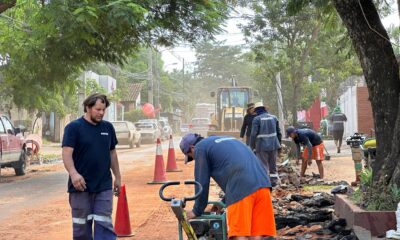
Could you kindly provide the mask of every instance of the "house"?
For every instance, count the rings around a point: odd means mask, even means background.
[[[120,102],[124,107],[124,111],[127,112],[128,112],[138,108],[137,107],[141,105],[141,100],[140,102],[141,96],[141,92],[143,84],[141,83],[128,83],[127,86],[127,90]]]
[[[345,123],[344,137],[348,137],[352,135],[356,132],[370,135],[374,135],[374,122],[371,104],[369,100],[369,95],[367,87],[365,81],[363,77],[353,77],[353,81],[345,87],[344,93],[340,96],[339,101],[339,105],[343,113],[346,114],[348,120]]]

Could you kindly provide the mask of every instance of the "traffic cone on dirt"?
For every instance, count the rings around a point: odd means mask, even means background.
[[[173,141],[173,139],[172,135],[170,135],[169,148],[168,153],[167,166],[166,171],[169,172],[180,172],[183,170],[179,170],[177,167],[176,161],[175,152]]]
[[[167,182],[165,169],[164,164],[163,154],[162,150],[161,143],[160,139],[158,137],[157,142],[156,155],[155,160],[154,177],[152,182],[148,182],[148,184],[162,184]]]
[[[118,237],[127,237],[135,235],[133,233],[132,235],[130,223],[129,212],[126,194],[125,186],[124,183],[121,187],[119,196],[118,198],[116,215],[115,226],[114,225],[115,230],[115,234],[116,233]]]

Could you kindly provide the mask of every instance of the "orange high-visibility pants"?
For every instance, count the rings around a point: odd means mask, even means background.
[[[312,159],[322,161],[324,160],[324,144],[322,143],[313,147],[312,148]],[[307,146],[304,150],[303,155],[303,159],[308,159],[308,148]]]
[[[269,188],[261,188],[243,199],[227,207],[227,216],[228,234],[229,238],[233,237],[248,236],[276,236],[276,231],[274,215],[271,197]]]

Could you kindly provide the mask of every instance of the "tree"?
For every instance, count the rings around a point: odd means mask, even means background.
[[[301,5],[303,11],[297,11],[295,16],[288,11],[293,1],[283,0],[275,0],[271,1],[255,1],[251,6],[255,13],[249,24],[241,26],[243,30],[248,37],[248,41],[252,44],[252,50],[255,55],[254,61],[259,65],[255,74],[258,83],[258,87],[264,95],[271,110],[277,112],[276,87],[276,74],[280,73],[282,86],[284,118],[291,120],[292,124],[297,122],[297,110],[308,109],[314,101],[320,94],[323,89],[326,94],[325,99],[330,107],[336,107],[336,98],[340,95],[339,86],[348,76],[361,73],[360,68],[352,50],[344,27],[338,23],[338,16],[333,12],[309,4]],[[294,1],[300,5],[299,1]]]
[[[394,53],[393,48],[388,35],[382,24],[374,2],[370,0],[356,1],[334,0],[333,3],[344,24],[348,30],[348,33],[360,61],[367,84],[375,122],[375,130],[377,142],[377,156],[375,161],[372,166],[374,183],[372,189],[371,202],[376,202],[378,208],[384,208],[396,206],[394,202],[390,191],[393,187],[397,189],[400,185],[400,150],[399,142],[400,140],[400,118],[399,103],[400,89],[399,66]]]
[[[40,105],[35,103],[45,102],[49,99],[40,96],[36,97],[37,101],[25,105],[27,96],[26,87],[56,92],[59,85],[68,85],[76,79],[76,74],[93,62],[100,61],[117,64],[122,64],[143,45],[172,45],[182,41],[195,42],[212,37],[214,33],[220,30],[220,24],[226,17],[228,10],[226,3],[219,1],[172,1],[168,3],[164,1],[149,1],[133,2],[128,0],[108,1],[65,1],[61,0],[47,1],[24,0],[22,4],[15,5],[16,1],[4,1],[0,3],[0,10],[2,14],[0,20],[0,55],[3,61],[2,70],[4,82],[12,93],[15,103],[20,106],[33,107]]]
[[[223,42],[205,42],[196,46],[196,55],[197,61],[195,64],[195,69],[193,74],[194,78],[191,85],[196,95],[197,102],[215,102],[215,99],[210,98],[210,92],[216,92],[218,87],[228,86],[232,86],[232,78],[237,82],[238,86],[253,86],[253,79],[251,75],[253,67],[246,52],[244,52],[242,46],[228,46]]]
[[[293,123],[297,123],[297,112],[300,108],[301,99],[303,94],[311,95],[311,92],[307,93],[304,90],[308,75],[306,71],[310,62],[309,57],[314,46],[317,38],[320,33],[322,24],[319,20],[321,13],[315,8],[311,7],[305,8],[295,16],[290,16],[286,11],[287,1],[275,0],[270,1],[256,1],[251,4],[251,8],[254,12],[254,16],[251,20],[250,23],[243,27],[245,34],[256,41],[253,49],[257,55],[257,59],[262,61],[271,74],[270,79],[274,78],[276,73],[282,70],[288,71],[284,76],[287,80],[282,84],[284,89],[290,89],[290,103],[292,119]],[[271,64],[276,67],[273,71],[267,64]],[[273,63],[279,57],[278,63]],[[316,96],[311,97],[313,100]]]
[[[372,172],[373,182],[371,187],[367,188],[367,192],[364,196],[365,205],[370,206],[374,209],[389,210],[395,209],[400,198],[399,192],[400,176],[400,162],[398,161],[400,152],[400,148],[398,144],[400,136],[399,96],[400,92],[399,66],[396,59],[390,39],[381,21],[380,15],[385,16],[388,12],[390,8],[386,1],[373,0],[353,1],[340,0],[328,1],[324,0],[312,2],[304,0],[292,0],[289,7],[289,11],[296,14],[305,6],[312,4],[318,4],[318,7],[328,11],[332,8],[336,10],[346,28],[362,68],[368,89],[372,108],[375,125],[375,131],[377,143],[377,154],[376,159],[372,164]]]

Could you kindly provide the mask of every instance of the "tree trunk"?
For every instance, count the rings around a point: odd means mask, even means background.
[[[400,149],[399,145],[400,133],[400,118],[398,115],[400,85],[399,72],[399,67],[397,62],[387,33],[382,24],[372,0],[355,1],[341,0],[333,0],[335,7],[347,29],[352,42],[361,64],[367,84],[375,122],[375,127],[377,143],[377,158],[372,167],[373,169],[374,182],[377,183],[380,179],[386,185],[391,183],[395,183],[400,186],[400,168],[398,160],[400,156]]]
[[[16,3],[16,0],[12,0],[14,1],[8,1],[8,3],[0,3],[0,14],[10,8],[14,7]]]

